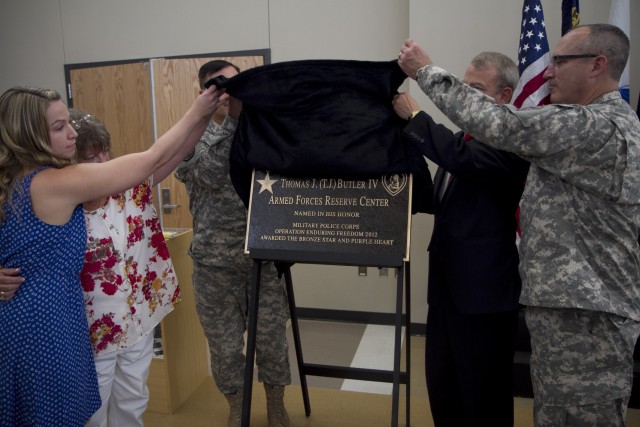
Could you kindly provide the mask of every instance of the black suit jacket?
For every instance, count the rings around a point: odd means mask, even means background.
[[[435,123],[428,114],[421,112],[412,119],[403,131],[404,136],[412,141],[424,155],[439,166],[434,179],[433,202],[434,228],[429,247],[429,270],[428,301],[430,305],[441,304],[444,298],[450,298],[459,311],[466,314],[499,312],[517,308],[521,285],[518,269],[519,258],[515,241],[517,225],[515,215],[523,190],[529,166],[527,162],[512,154],[492,148],[473,139],[465,141],[462,132],[454,133],[442,125]],[[445,179],[445,171],[450,172],[454,177],[441,200],[439,194]]]

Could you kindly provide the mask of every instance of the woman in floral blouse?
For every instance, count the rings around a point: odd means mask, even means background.
[[[110,425],[143,426],[142,417],[148,402],[148,390],[146,384],[153,352],[153,329],[171,311],[180,298],[178,284],[157,214],[152,202],[152,184],[164,179],[182,159],[178,158],[135,187],[125,192],[83,204],[88,237],[84,265],[81,276],[86,311],[103,406],[89,420],[88,426],[107,426],[107,418]],[[110,136],[104,124],[95,117],[81,111],[70,109],[72,123],[78,134],[76,141],[78,161],[100,163],[110,160]]]

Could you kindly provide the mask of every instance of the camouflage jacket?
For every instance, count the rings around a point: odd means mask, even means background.
[[[246,229],[246,210],[231,182],[229,174],[229,154],[237,123],[235,119],[227,117],[221,125],[211,122],[191,155],[186,158],[177,169],[175,173],[177,179],[185,183],[189,196],[189,206],[193,219],[193,238],[189,252],[193,260],[203,264],[223,266],[245,257],[243,253],[244,240]]]
[[[518,111],[512,106],[497,105],[489,98],[439,67],[429,66],[418,71],[418,84],[441,111],[460,128],[497,148],[512,152],[529,161],[531,165],[521,206],[522,240],[520,246],[520,272],[523,283],[521,302],[526,305],[579,308],[613,313],[640,321],[640,252],[637,239],[640,227],[640,122],[636,114],[617,92],[607,93],[586,106],[574,105],[551,105]]]

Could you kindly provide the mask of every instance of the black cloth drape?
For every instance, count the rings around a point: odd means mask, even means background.
[[[252,168],[294,177],[299,176],[313,177],[322,176],[356,177],[375,176],[391,173],[414,173],[414,211],[422,211],[419,205],[430,202],[424,190],[432,185],[426,162],[411,144],[402,142],[402,128],[407,124],[394,113],[391,102],[399,87],[406,78],[396,61],[378,62],[343,60],[304,60],[272,64],[250,69],[217,84],[244,103],[230,155],[231,179],[240,197],[248,205]]]

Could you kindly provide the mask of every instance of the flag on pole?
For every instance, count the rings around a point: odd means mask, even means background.
[[[561,34],[564,35],[570,30],[574,28],[579,25],[580,21],[579,12],[579,0],[562,0],[562,30]]]
[[[629,37],[630,35],[630,9],[629,0],[612,0],[609,18],[609,23],[618,27]],[[628,61],[619,83],[619,89],[622,97],[628,102],[630,101],[629,92],[630,92],[629,77],[629,64]]]
[[[518,51],[518,65],[520,78],[512,99],[514,107],[521,108],[538,106],[549,103],[549,92],[548,85],[542,76],[550,63],[550,55],[542,6],[540,0],[524,0]],[[521,232],[520,225],[520,206],[516,212],[516,245],[519,245]]]
[[[518,52],[518,64],[520,79],[513,96],[513,105],[518,108],[537,106],[548,103],[549,94],[548,85],[542,76],[550,63],[550,57],[543,12],[540,0],[524,0],[522,14],[521,29]]]

